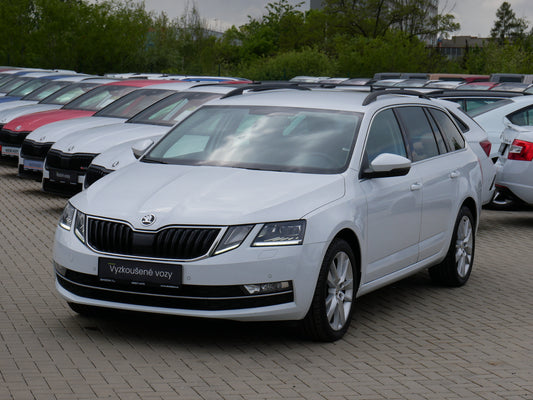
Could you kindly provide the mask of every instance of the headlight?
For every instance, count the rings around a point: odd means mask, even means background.
[[[69,203],[68,202],[64,209],[59,221],[59,226],[66,230],[70,231],[71,228],[73,223],[73,220],[75,212],[75,208]]]
[[[265,224],[257,236],[251,246],[270,246],[293,245],[301,245],[303,242],[305,232],[306,222],[305,220],[296,220],[298,221],[293,221],[270,223]]]
[[[255,225],[241,225],[239,226],[235,226],[229,227],[221,241],[217,247],[214,253],[216,255],[232,250],[238,247],[247,236],[251,230]]]
[[[75,219],[74,228],[74,232],[78,239],[84,243],[85,243],[86,224],[85,223],[86,219],[85,214],[77,210]]]

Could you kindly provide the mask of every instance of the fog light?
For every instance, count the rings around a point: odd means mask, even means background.
[[[284,291],[290,289],[291,285],[290,281],[283,281],[281,282],[264,283],[258,284],[253,284],[243,285],[246,291],[251,295],[271,293],[279,292]]]
[[[67,275],[66,274],[67,268],[59,264],[54,261],[53,264],[56,272],[63,276]]]

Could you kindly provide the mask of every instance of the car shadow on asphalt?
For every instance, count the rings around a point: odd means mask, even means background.
[[[201,343],[206,346],[229,345],[241,346],[263,344],[286,343],[312,343],[302,333],[297,322],[245,322],[215,319],[195,318],[106,309],[97,309],[93,314],[86,316],[73,314],[71,322],[80,326],[89,335],[100,334],[111,340],[123,340],[161,343],[186,345],[197,345]],[[371,327],[382,323],[381,318],[396,313],[399,306],[405,314],[406,309],[420,307],[421,298],[441,289],[431,283],[426,271],[425,271],[363,296],[356,301],[356,309],[348,335],[357,335],[362,326]]]

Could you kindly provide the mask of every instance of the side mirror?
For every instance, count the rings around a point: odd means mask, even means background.
[[[137,160],[154,144],[154,141],[150,139],[145,139],[137,142],[133,144],[131,148],[134,156]]]
[[[382,153],[375,158],[370,164],[370,167],[363,171],[362,176],[364,178],[370,178],[391,177],[407,175],[411,167],[411,161],[405,157],[399,155],[388,153]]]

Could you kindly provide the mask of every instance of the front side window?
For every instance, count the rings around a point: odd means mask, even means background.
[[[271,106],[204,106],[180,123],[163,138],[141,161],[148,162],[158,162],[171,164],[220,166],[275,171],[315,173],[338,173],[344,171],[348,166],[362,114],[355,113],[313,109],[291,108],[283,108]]]
[[[389,153],[407,157],[405,146],[400,128],[397,120],[392,109],[388,109],[377,114],[373,120],[369,131],[366,145],[365,154],[368,164],[369,164],[379,155],[383,153]]]
[[[436,139],[431,126],[422,107],[398,107],[396,110],[397,114],[401,120],[410,146],[412,160],[415,162],[439,155],[439,150]]]

